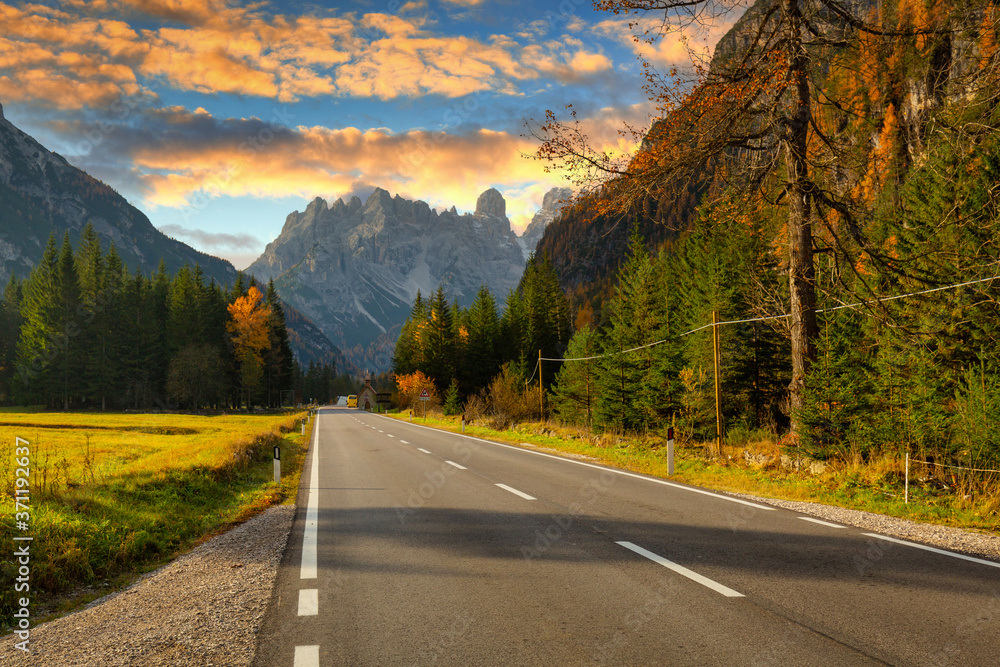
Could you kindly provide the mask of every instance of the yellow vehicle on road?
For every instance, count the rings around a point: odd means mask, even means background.
[[[358,408],[358,399],[357,395],[349,395],[347,398],[347,407],[352,408]]]

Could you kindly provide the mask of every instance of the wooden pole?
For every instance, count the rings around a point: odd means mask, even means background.
[[[719,321],[717,311],[713,311],[713,345],[714,359],[715,381],[715,394],[717,426],[717,454],[721,456],[722,450],[722,428],[721,395],[720,360],[720,349],[718,327],[719,329]]]
[[[539,388],[539,399],[540,421],[544,422],[543,394],[542,373],[542,351],[539,349],[538,358]]]

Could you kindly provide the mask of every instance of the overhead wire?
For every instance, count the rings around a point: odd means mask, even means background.
[[[576,361],[586,361],[621,355],[659,345],[675,339],[695,333],[711,327],[725,325],[760,322],[788,318],[790,314],[778,315],[727,321],[707,324],[669,338],[625,350],[587,357],[565,358],[540,358],[541,361],[559,361],[563,362]],[[899,295],[895,295],[822,309],[814,311],[818,314],[830,312],[872,304],[885,302],[973,285],[1000,279],[1000,274],[987,278],[979,279],[946,286],[928,289]]]

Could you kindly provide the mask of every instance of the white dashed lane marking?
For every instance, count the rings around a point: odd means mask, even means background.
[[[309,616],[318,615],[318,589],[303,589],[299,591],[298,612],[298,616]]]
[[[713,590],[727,597],[745,597],[740,593],[691,570],[666,559],[656,554],[634,544],[626,541],[618,541],[616,543],[679,574]]]
[[[536,500],[536,498],[528,494],[501,483],[497,483],[496,486],[509,492],[522,498],[526,500]]]

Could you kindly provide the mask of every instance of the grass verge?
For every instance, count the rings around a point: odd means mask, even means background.
[[[27,413],[0,413],[0,479],[4,553],[13,554],[15,535],[30,537],[30,594],[35,624],[51,613],[61,613],[128,583],[139,573],[153,569],[182,552],[277,503],[294,500],[310,434],[301,435],[300,423],[305,414],[196,416],[178,415]],[[19,529],[12,497],[15,483],[15,437],[30,442],[30,516],[28,530]],[[7,631],[15,600],[16,560],[0,558],[0,616]],[[282,447],[282,482],[273,483],[273,446]]]
[[[711,453],[704,445],[689,445],[675,448],[675,473],[669,479],[714,490],[751,494],[774,499],[813,502],[876,513],[923,522],[952,526],[996,534],[1000,527],[1000,494],[965,495],[947,484],[947,480],[923,478],[920,469],[912,469],[908,503],[904,502],[904,465],[902,457],[885,456],[865,462],[859,460],[831,463],[821,472],[783,468],[781,464],[781,451],[777,444],[763,440],[723,448],[722,453]],[[590,435],[585,430],[538,423],[526,423],[501,431],[478,425],[466,425],[465,434],[520,446],[527,445],[590,458],[596,463],[668,479],[666,447],[663,439]],[[413,418],[414,423],[454,432],[461,432],[460,418],[435,415]],[[388,415],[403,420],[409,419],[405,414]]]

